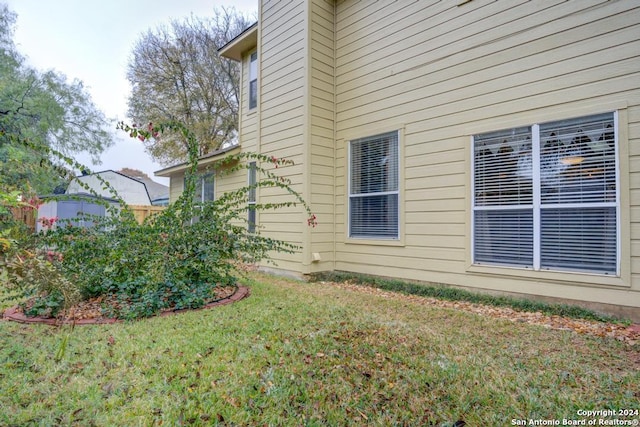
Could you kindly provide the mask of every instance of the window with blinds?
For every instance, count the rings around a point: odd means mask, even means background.
[[[615,113],[602,114],[477,135],[473,139],[473,263],[518,266],[541,270],[562,270],[611,274],[619,274],[619,204],[616,130],[617,122]]]
[[[214,185],[214,173],[199,173],[196,182],[196,186],[194,194],[193,201],[198,204],[202,202],[211,201],[215,200]],[[186,185],[186,176],[183,183],[183,189]]]
[[[350,141],[349,148],[349,236],[353,238],[368,238],[399,239],[399,161],[398,157],[399,147],[398,131]]]

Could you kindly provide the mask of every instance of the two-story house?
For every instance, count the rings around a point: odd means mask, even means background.
[[[491,292],[573,302],[640,319],[640,4],[633,0],[530,1],[450,0],[440,1],[260,0],[258,22],[224,47],[220,54],[242,64],[242,93],[238,149],[293,159],[295,165],[282,170],[311,205],[318,219],[318,227],[307,227],[305,212],[298,207],[260,214],[256,219],[262,233],[300,245],[300,253],[275,256],[280,270],[298,275],[336,270],[447,284]],[[213,182],[213,195],[253,179],[245,174],[225,177]],[[184,168],[174,167],[161,172],[171,178],[172,199],[181,191]],[[275,189],[263,189],[255,196],[262,203],[286,197]]]

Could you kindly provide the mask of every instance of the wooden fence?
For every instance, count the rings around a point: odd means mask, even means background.
[[[23,222],[34,234],[36,229],[37,212],[34,208],[30,207],[14,207],[9,209],[13,216],[16,221]]]
[[[129,206],[133,212],[136,219],[138,223],[141,223],[148,217],[163,211],[166,207],[158,206],[131,205]]]
[[[15,220],[24,223],[34,234],[36,230],[37,211],[30,207],[17,207],[15,208],[10,208],[12,214]],[[129,205],[138,223],[142,223],[145,218],[158,213],[165,209],[165,207],[159,206]]]

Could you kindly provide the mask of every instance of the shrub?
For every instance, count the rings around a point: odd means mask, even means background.
[[[246,215],[249,192],[259,187],[279,187],[291,195],[290,201],[255,206],[256,210],[279,209],[286,206],[302,205],[308,214],[310,227],[315,225],[315,218],[301,196],[292,189],[288,180],[272,172],[276,168],[292,165],[291,161],[250,153],[228,156],[211,167],[219,174],[232,173],[249,166],[249,161],[265,165],[256,167],[261,178],[254,184],[227,193],[212,202],[200,203],[194,202],[198,169],[197,144],[190,132],[180,123],[171,123],[142,130],[120,124],[133,137],[143,139],[167,130],[180,131],[189,142],[189,167],[186,176],[184,192],[177,201],[160,213],[138,224],[130,210],[123,203],[118,210],[108,206],[109,215],[103,218],[93,218],[94,227],[82,228],[60,220],[53,228],[39,235],[40,246],[61,255],[50,263],[67,283],[72,283],[76,294],[85,299],[101,295],[111,295],[120,303],[112,308],[109,314],[124,318],[146,317],[165,309],[198,308],[213,299],[216,286],[234,286],[243,264],[267,260],[272,252],[294,252],[297,248],[291,244],[262,236],[259,231],[249,233]],[[66,294],[58,289],[39,287],[47,295],[33,305],[41,311],[59,302],[61,295],[66,298]]]
[[[0,284],[7,292],[9,298],[18,296],[27,297],[40,296],[42,300],[28,307],[24,307],[27,314],[48,315],[54,316],[59,312],[78,301],[80,297],[75,286],[70,283],[56,268],[55,264],[61,261],[60,254],[56,252],[38,247],[37,242],[22,223],[15,220],[9,211],[10,207],[23,207],[37,209],[37,201],[31,198],[29,202],[21,201],[19,193],[15,192],[10,193],[0,192],[0,215],[2,219],[0,232]]]

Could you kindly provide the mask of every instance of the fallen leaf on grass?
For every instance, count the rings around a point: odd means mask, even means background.
[[[558,330],[570,330],[580,334],[602,337],[610,337],[633,346],[640,340],[640,327],[629,327],[618,324],[581,319],[567,318],[555,315],[548,315],[538,312],[528,312],[518,311],[508,307],[496,307],[469,302],[440,300],[435,298],[404,294],[397,292],[386,291],[375,287],[351,283],[347,281],[343,283],[333,282],[324,282],[324,284],[351,291],[388,298],[394,298],[400,300],[410,301],[417,304],[435,306],[443,308],[451,308],[489,317],[505,319],[515,322],[533,324]]]

